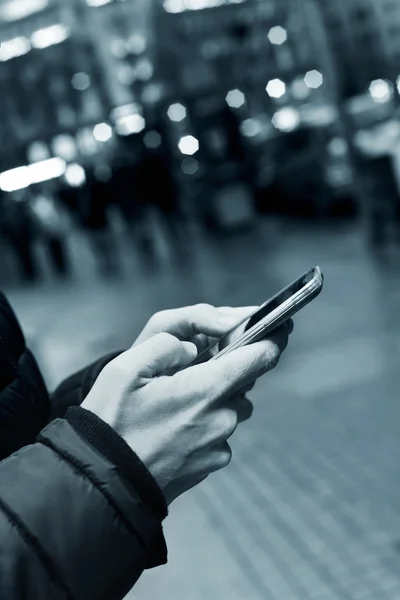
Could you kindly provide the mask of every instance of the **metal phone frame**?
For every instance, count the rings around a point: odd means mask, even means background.
[[[259,322],[246,332],[237,340],[215,355],[209,360],[215,360],[224,356],[240,348],[265,338],[271,330],[272,331],[284,323],[318,295],[322,290],[324,278],[320,267],[316,266],[308,271],[303,277],[306,277],[308,273],[314,272],[313,278],[302,288]]]

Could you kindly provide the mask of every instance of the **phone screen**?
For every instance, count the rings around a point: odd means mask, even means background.
[[[252,316],[250,318],[245,330],[246,332],[260,321],[299,291],[305,287],[313,278],[314,268],[289,285],[260,307],[256,313]]]
[[[249,315],[208,348],[199,354],[193,364],[198,364],[203,362],[215,354],[224,347],[231,337],[237,332],[240,334],[249,330],[255,325],[287,300],[306,286],[314,278],[314,269],[310,269],[308,272],[293,282],[265,303],[253,313]]]

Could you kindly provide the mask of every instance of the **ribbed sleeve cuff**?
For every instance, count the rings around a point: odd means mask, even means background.
[[[74,429],[111,462],[116,465],[119,470],[132,484],[144,503],[151,509],[154,515],[162,521],[168,514],[168,508],[163,493],[154,478],[139,458],[128,445],[112,428],[93,413],[80,407],[71,407],[66,414],[66,419]]]
[[[66,414],[66,419],[76,432],[80,435],[102,454],[106,458],[116,466],[124,477],[130,482],[143,501],[153,513],[161,522],[165,519],[168,513],[167,505],[163,494],[154,478],[139,458],[126,443],[112,428],[93,413],[80,407],[70,407]],[[145,569],[151,569],[167,563],[168,552],[161,524],[159,532],[154,540],[153,549]]]

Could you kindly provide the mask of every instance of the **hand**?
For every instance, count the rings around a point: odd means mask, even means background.
[[[134,344],[134,347],[150,339],[155,335],[161,333],[168,333],[182,341],[192,341],[196,346],[199,354],[214,344],[223,336],[234,327],[236,328],[232,333],[223,339],[221,343],[211,350],[210,355],[204,357],[204,362],[221,350],[240,337],[245,330],[248,316],[252,314],[259,307],[253,306],[233,308],[229,307],[222,307],[218,308],[207,304],[198,304],[198,305],[158,312],[151,318]],[[239,422],[241,423],[249,419],[253,413],[253,405],[246,395],[254,388],[255,380],[244,389],[239,391],[231,401],[237,408]],[[293,323],[290,319],[285,326],[289,335],[293,332]],[[244,320],[247,319],[243,324],[238,327],[235,327]]]
[[[121,355],[103,370],[82,406],[96,414],[116,430],[137,454],[153,475],[164,493],[169,504],[177,497],[202,481],[211,473],[227,466],[231,459],[231,451],[227,442],[238,426],[237,407],[229,401],[239,392],[277,365],[280,356],[288,341],[287,328],[281,328],[270,339],[238,350],[223,358],[193,367],[189,366],[197,355],[197,347],[191,342],[181,341],[167,333],[158,334]],[[172,376],[163,375],[171,369],[179,371]]]
[[[228,307],[217,308],[208,304],[199,304],[197,305],[158,312],[151,318],[135,342],[134,347],[150,339],[160,333],[168,333],[182,341],[190,341],[196,345],[199,354],[213,345],[230,330],[254,312],[258,308],[253,306],[236,308]],[[236,407],[239,422],[242,423],[250,419],[253,413],[253,405],[246,395],[254,386],[254,381],[244,389],[239,391],[229,402]],[[204,358],[204,363],[221,349],[236,339],[243,333],[246,326],[246,321],[243,325],[236,329],[232,334],[225,338],[221,344],[215,346]]]
[[[243,307],[237,308],[225,307],[219,308],[206,304],[199,304],[194,306],[164,311],[155,314],[150,320],[134,344],[136,346],[150,339],[155,335],[161,333],[168,333],[183,341],[193,341],[200,353],[223,336],[238,323],[253,313],[256,307]],[[244,324],[225,340],[225,345],[238,337],[246,329]]]

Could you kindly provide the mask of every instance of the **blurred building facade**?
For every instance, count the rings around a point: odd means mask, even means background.
[[[155,27],[157,31],[157,67],[175,93],[184,97],[223,92],[237,87],[243,90],[252,102],[266,98],[265,87],[269,80],[279,77],[288,85],[299,74],[315,67],[315,56],[307,31],[307,24],[300,3],[292,0],[249,0],[245,2],[203,2],[202,10],[191,9],[191,4],[168,0],[158,6],[155,21]]]
[[[152,64],[147,55],[151,46],[151,34],[148,20],[152,3],[145,1],[70,0],[67,4],[56,0],[7,0],[0,8],[0,83],[2,91],[0,99],[2,114],[1,135],[10,142],[0,150],[1,171],[60,155],[66,162],[91,155],[98,150],[93,130],[96,125],[107,123],[112,109],[122,104],[131,102],[144,83],[152,77]],[[107,128],[97,136],[102,143],[107,136]]]
[[[60,145],[57,135],[75,134],[79,127],[98,120],[107,112],[109,100],[102,70],[92,46],[86,35],[82,35],[82,24],[84,16],[78,3],[62,4],[53,0],[36,5],[39,10],[29,13],[29,2],[26,2],[26,13],[21,9],[21,18],[17,18],[19,13],[4,13],[0,27],[1,44],[0,59],[0,72],[2,92],[2,126],[6,128],[4,133],[9,141],[7,156],[2,155],[1,160],[6,167],[9,161],[18,164],[43,160],[58,152],[54,145]],[[67,145],[65,137],[61,144]]]
[[[152,60],[154,38],[152,24],[153,0],[86,0],[88,7],[88,23],[90,27],[90,35],[106,74],[108,87],[113,108],[139,98],[148,82],[153,79],[154,71]]]
[[[323,14],[326,30],[340,73],[343,93],[347,98],[364,92],[367,88],[371,81],[381,78],[387,78],[395,81],[400,72],[400,4],[395,0],[325,0],[317,0]]]
[[[231,173],[249,162],[254,169],[242,176],[266,186],[273,175],[273,164],[297,162],[300,155],[312,165],[317,160],[306,156],[320,157],[321,170],[337,173],[332,179],[342,180],[348,169],[346,152],[342,137],[337,108],[342,98],[366,92],[372,81],[382,77],[396,81],[400,71],[400,8],[396,0],[70,0],[5,0],[0,5],[0,73],[2,121],[0,125],[2,136],[10,142],[0,148],[0,173],[14,167],[59,157],[66,163],[58,172],[73,164],[83,165],[112,150],[113,132],[126,136],[137,135],[159,118],[164,121],[178,168],[190,180],[211,168],[216,163],[222,168],[231,161]],[[368,99],[370,104],[383,110],[381,81]],[[144,140],[157,145],[157,133],[151,130]],[[204,148],[210,148],[207,167]],[[296,170],[306,172],[303,165]]]

